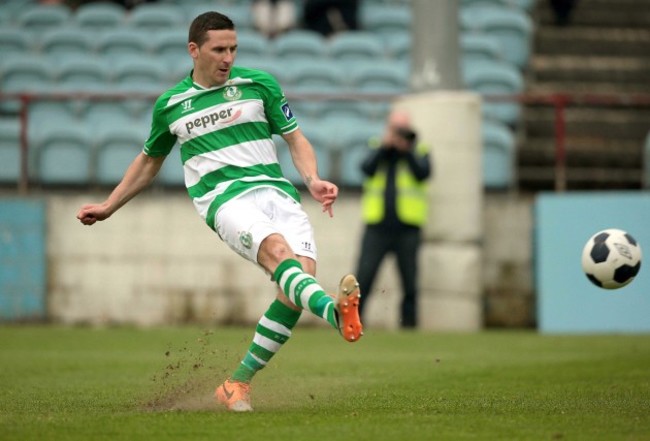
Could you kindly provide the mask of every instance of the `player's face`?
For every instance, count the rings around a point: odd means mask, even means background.
[[[237,48],[237,39],[235,30],[212,30],[207,32],[208,39],[199,47],[194,43],[189,43],[189,51],[194,61],[194,80],[205,87],[211,87],[223,84],[228,80],[231,68],[235,60]]]

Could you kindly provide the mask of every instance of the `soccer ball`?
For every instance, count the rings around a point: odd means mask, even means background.
[[[588,279],[597,286],[606,289],[617,289],[629,284],[639,272],[642,258],[642,252],[640,246],[632,236],[624,231],[617,229],[606,229],[595,234],[587,241],[582,254],[582,267]]]

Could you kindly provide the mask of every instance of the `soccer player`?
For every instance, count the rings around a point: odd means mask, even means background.
[[[180,144],[186,187],[199,214],[230,248],[267,272],[278,287],[278,295],[258,322],[252,343],[239,366],[215,391],[215,398],[231,411],[252,411],[250,400],[250,383],[254,375],[267,364],[289,338],[303,310],[307,310],[327,321],[349,342],[357,341],[363,335],[358,310],[360,293],[356,279],[352,274],[342,277],[336,296],[327,295],[314,277],[317,257],[312,227],[300,204],[300,192],[282,175],[271,134],[279,134],[287,141],[293,161],[311,195],[331,217],[338,190],[334,184],[319,178],[313,148],[300,129],[277,81],[268,73],[233,65],[238,48],[234,23],[226,16],[217,12],[207,12],[195,18],[189,28],[188,49],[194,67],[189,76],[160,96],[154,106],[151,133],[142,151],[129,166],[123,178],[103,203],[82,206],[76,217],[84,224],[90,225],[108,218],[151,183],[177,140]]]

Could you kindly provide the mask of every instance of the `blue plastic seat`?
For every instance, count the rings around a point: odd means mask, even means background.
[[[410,59],[413,45],[411,31],[395,32],[390,38],[385,41],[386,49],[386,55],[391,59],[406,63],[410,62]]]
[[[521,10],[504,6],[477,6],[473,7],[462,8],[460,14],[460,21],[463,31],[488,34],[498,39],[503,51],[504,59],[521,68],[527,66],[530,58],[533,28],[532,20],[527,13]]]
[[[155,3],[141,3],[132,10],[127,18],[127,22],[128,26],[138,29],[148,31],[161,31],[176,28],[185,27],[185,17],[181,8],[173,4]]]
[[[59,28],[63,26],[70,20],[71,16],[70,10],[67,6],[55,4],[53,5],[27,4],[23,9],[16,17],[16,24],[20,27],[35,35],[43,32],[49,29]]]
[[[326,133],[315,125],[311,125],[307,128],[302,128],[305,135],[312,145],[316,156],[319,176],[324,179],[331,180],[332,166],[332,152],[328,145],[331,134]],[[274,141],[276,144],[279,162],[285,177],[291,182],[296,185],[304,185],[303,180],[293,164],[289,148],[285,141],[280,136],[274,135]]]
[[[482,154],[483,184],[486,189],[508,189],[513,185],[515,176],[515,138],[512,132],[507,126],[485,119],[482,122],[481,134],[482,146]]]
[[[117,3],[99,2],[93,2],[89,3],[84,3],[79,6],[73,18],[75,23],[81,28],[96,31],[104,31],[122,26],[126,21],[126,12],[124,8]]]
[[[366,30],[381,36],[387,40],[394,34],[409,31],[413,24],[413,20],[410,6],[394,5],[375,5],[374,7],[362,7],[360,17],[362,26]]]
[[[41,138],[33,144],[36,157],[36,179],[46,185],[51,184],[55,185],[64,184],[85,185],[90,182],[91,174],[91,161],[93,140],[86,130],[77,126],[59,126],[45,132]]]
[[[310,58],[321,59],[325,57],[327,53],[327,46],[325,40],[321,34],[312,31],[302,30],[295,30],[278,36],[273,42],[273,54],[281,60],[285,60],[299,58],[306,59]]]
[[[21,164],[20,126],[18,118],[0,118],[0,183],[17,183],[20,176]]]
[[[185,181],[183,165],[181,157],[181,148],[179,144],[176,144],[169,153],[156,179],[157,182],[165,186],[180,187],[185,187]]]
[[[145,32],[129,28],[117,28],[108,30],[98,38],[96,45],[96,50],[98,54],[111,60],[129,55],[144,56],[148,54],[150,49],[150,36]]]
[[[97,183],[105,185],[113,185],[119,182],[122,178],[129,165],[142,150],[144,142],[148,134],[148,129],[143,126],[129,125],[118,129],[105,127],[101,130],[97,136],[96,142],[97,148],[95,158],[95,179]]]
[[[101,91],[110,81],[110,69],[106,62],[99,58],[84,57],[84,58],[69,59],[61,62],[57,71],[57,83],[61,88],[72,91]]]
[[[498,39],[493,35],[481,33],[463,33],[460,37],[460,46],[462,58],[466,60],[479,60],[483,59],[501,61],[505,61],[503,50]]]
[[[34,39],[31,33],[19,28],[2,27],[4,28],[0,28],[0,66],[7,57],[18,54],[22,55],[31,51],[34,49]]]
[[[187,35],[187,29],[173,28],[171,29],[163,30],[156,32],[156,37],[152,39],[149,49],[150,49],[152,56],[157,58],[171,68],[173,68],[180,63],[187,61],[191,64],[191,59],[188,52]]]
[[[464,82],[467,88],[483,95],[517,95],[523,91],[524,83],[521,72],[515,67],[509,63],[486,60],[475,61],[463,63],[462,73]],[[488,99],[483,102],[482,110],[483,115],[503,122],[514,127],[520,120],[521,104],[515,101],[492,102]]]
[[[50,57],[59,57],[73,54],[77,55],[90,56],[94,50],[94,40],[95,36],[91,35],[88,31],[77,28],[72,28],[67,27],[63,28],[56,28],[45,33],[41,39],[40,44],[40,51]]]
[[[349,64],[350,88],[356,92],[381,93],[392,93],[399,94],[405,92],[408,85],[409,73],[405,65],[392,62],[377,62],[373,63],[369,63]]]
[[[159,63],[160,60],[147,57],[132,57],[130,56],[117,60],[111,70],[111,75],[112,81],[122,89],[129,88],[132,90],[140,90],[144,92],[153,91],[158,91],[162,93],[163,89],[168,83],[168,72],[165,66]]]
[[[1,85],[0,89],[5,92],[26,91],[36,91],[41,90],[47,85],[53,82],[54,76],[50,65],[44,58],[37,56],[29,56],[15,59],[13,57],[11,63],[6,63],[2,66]]]
[[[363,60],[376,60],[384,58],[386,54],[383,43],[379,37],[372,33],[364,31],[349,31],[351,32],[340,33],[336,35],[329,41],[328,48],[328,52],[331,57],[339,61],[348,60],[360,61]]]
[[[295,60],[288,65],[288,84],[287,89],[295,92],[314,93],[339,92],[343,91],[346,86],[346,80],[344,72],[337,64],[326,61],[317,61],[309,59]]]
[[[262,34],[248,30],[244,30],[237,33],[237,43],[238,45],[237,54],[247,57],[257,57],[266,58],[270,56],[271,47],[267,38]]]

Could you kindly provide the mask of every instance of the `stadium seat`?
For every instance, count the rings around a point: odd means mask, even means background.
[[[22,55],[33,50],[34,46],[34,40],[31,34],[19,28],[4,27],[0,29],[0,67],[7,57],[17,54]]]
[[[217,5],[213,2],[202,0],[204,1],[199,3],[189,2],[184,2],[180,5],[183,9],[185,13],[185,20],[188,24],[199,15],[205,12],[216,10],[228,16],[234,23],[238,31],[249,30],[253,30],[253,24],[250,4],[245,2],[220,2]]]
[[[413,23],[411,8],[407,6],[395,5],[377,5],[372,7],[367,7],[361,8],[360,18],[362,27],[366,30],[375,34],[386,40],[390,39],[393,34],[410,31]]]
[[[303,131],[313,146],[317,159],[319,176],[323,179],[331,179],[332,170],[331,151],[327,146],[328,141],[332,134],[326,133],[315,125],[311,125],[310,128],[303,129]],[[280,136],[274,135],[274,141],[276,145],[279,162],[285,177],[291,182],[296,185],[302,186],[304,183],[302,178],[294,166],[288,145]]]
[[[318,62],[310,59],[302,59],[298,60],[294,60],[287,66],[288,74],[288,85],[287,89],[295,92],[314,93],[338,92],[344,90],[345,78],[344,73],[338,65],[324,60]]]
[[[29,91],[37,91],[52,83],[54,76],[50,64],[44,59],[38,56],[26,56],[17,59],[13,59],[11,63],[7,63],[2,68],[1,86],[0,89],[6,92]]]
[[[463,33],[460,37],[460,46],[462,59],[470,61],[483,59],[501,61],[505,61],[504,55],[499,40],[493,35],[481,33]]]
[[[469,89],[484,95],[516,95],[523,91],[524,83],[522,75],[518,69],[509,63],[487,60],[476,60],[463,63],[462,72],[464,83]],[[483,115],[503,122],[514,127],[520,119],[521,105],[517,102],[496,102],[484,101],[482,108]]]
[[[110,73],[109,68],[103,60],[99,58],[84,57],[86,58],[69,59],[61,62],[57,71],[57,84],[64,89],[71,91],[99,91],[106,87],[110,80]]]
[[[354,92],[381,93],[392,93],[399,94],[407,91],[408,79],[408,66],[391,62],[377,62],[373,63],[360,63],[356,65],[352,63],[349,64],[349,70],[348,74],[351,87]]]
[[[134,29],[117,28],[111,29],[100,35],[97,42],[96,47],[98,54],[111,60],[128,55],[143,56],[149,54],[150,42],[150,38],[147,33]]]
[[[59,126],[41,135],[43,135],[37,142],[31,143],[34,147],[36,156],[36,179],[46,185],[70,184],[81,185],[86,185],[90,182],[91,170],[92,139],[84,129],[76,126]]]
[[[98,134],[96,140],[97,148],[95,158],[95,181],[100,184],[105,185],[113,185],[119,182],[122,178],[128,166],[135,158],[142,149],[148,133],[147,127],[141,126],[130,125],[118,128],[104,127]]]
[[[461,8],[460,16],[461,28],[465,31],[492,35],[499,40],[505,60],[509,61],[521,69],[527,66],[530,58],[533,27],[532,21],[526,12],[518,9],[501,6],[490,7],[484,6]]]
[[[482,124],[481,133],[483,160],[482,168],[483,170],[483,184],[486,189],[509,189],[514,182],[515,168],[515,139],[513,133],[507,126],[489,120],[483,119]]]
[[[125,103],[123,100],[102,99],[89,102],[83,116],[83,124],[88,127],[94,127],[109,130],[113,129],[116,130],[120,127],[132,125],[137,116]]]
[[[111,75],[112,81],[120,87],[125,86],[132,87],[135,91],[140,86],[144,92],[151,90],[162,92],[163,86],[168,84],[167,68],[160,64],[158,60],[147,57],[127,57],[116,61],[111,70]]]
[[[336,132],[337,136],[332,138],[332,144],[330,148],[336,152],[338,167],[338,171],[337,182],[343,185],[354,187],[360,186],[363,180],[363,175],[359,167],[362,160],[368,152],[368,141],[373,137],[381,137],[384,127],[384,121],[372,121],[363,117],[351,118],[343,118],[338,117],[328,117],[323,120],[323,124],[331,134]]]
[[[323,37],[316,32],[304,30],[295,30],[281,35],[276,38],[273,43],[273,51],[275,56],[282,60],[301,58],[305,59],[309,58],[322,59],[327,55],[326,43]]]
[[[270,53],[270,45],[268,40],[264,35],[257,32],[245,30],[237,33],[237,45],[238,43],[237,54],[248,57],[256,57],[267,58]]]
[[[187,30],[179,28],[173,28],[156,32],[156,37],[151,40],[150,49],[153,56],[163,61],[168,67],[173,68],[179,63],[185,60],[189,61],[190,57],[188,52],[187,41]]]
[[[357,61],[366,60],[377,60],[385,57],[385,50],[380,38],[372,33],[363,31],[349,31],[351,32],[340,33],[336,35],[329,41],[328,48],[328,52],[331,57],[339,61],[346,60],[353,60]]]
[[[410,30],[405,32],[396,32],[390,38],[385,41],[386,49],[386,54],[390,59],[410,63],[410,60],[412,48],[412,39]]]
[[[89,3],[84,3],[79,6],[73,18],[75,23],[81,28],[86,29],[90,29],[94,31],[104,31],[118,27],[125,24],[126,13],[124,8],[117,3],[99,2],[93,2]]]
[[[67,6],[55,4],[53,5],[42,5],[37,3],[25,5],[23,9],[16,17],[16,24],[21,28],[35,35],[42,33],[47,30],[62,27],[70,20],[71,16],[70,10]]]
[[[181,187],[185,187],[185,181],[183,165],[181,158],[181,148],[179,144],[176,144],[169,153],[156,179],[157,182],[165,186]]]
[[[0,118],[0,183],[6,184],[9,183],[17,183],[20,176],[21,155],[20,134],[20,124],[18,118]]]
[[[176,28],[185,28],[185,21],[182,9],[173,4],[151,3],[140,3],[128,14],[126,22],[131,27],[135,29],[149,31],[161,31]]]
[[[40,49],[41,53],[45,54],[49,57],[59,57],[73,54],[78,55],[90,56],[94,50],[94,36],[87,31],[77,28],[64,27],[51,30],[44,34],[40,42]]]

